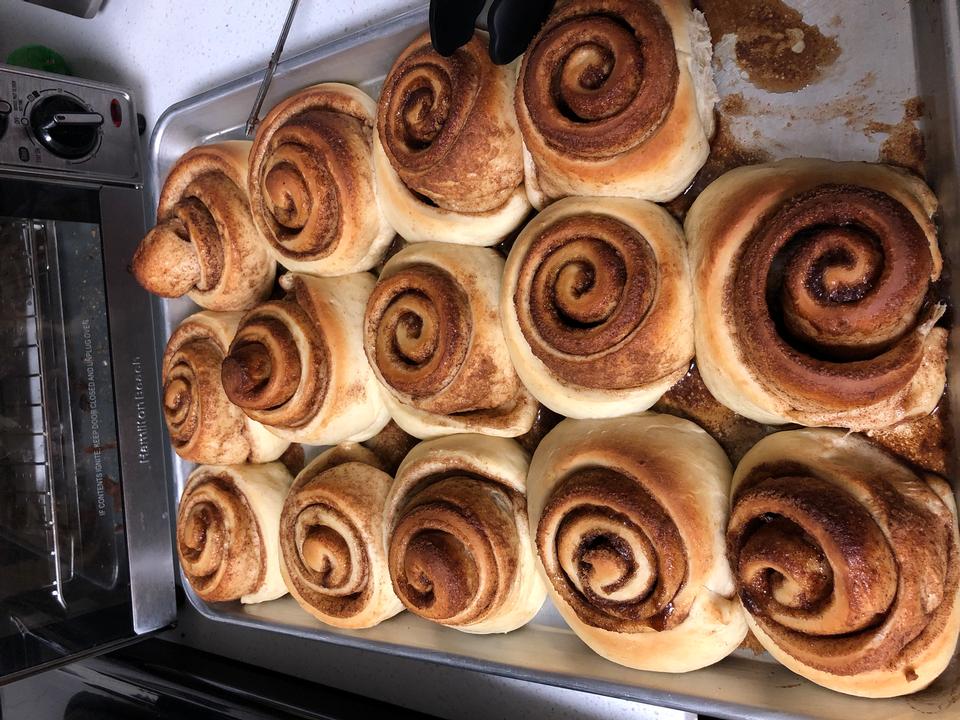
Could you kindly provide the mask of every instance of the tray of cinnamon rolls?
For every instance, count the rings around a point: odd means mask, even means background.
[[[131,260],[131,272],[157,300],[163,343],[160,395],[173,456],[177,554],[188,598],[205,615],[219,620],[720,715],[899,716],[959,710],[960,555],[948,371],[953,306],[949,268],[956,229],[954,148],[936,136],[951,108],[925,96],[946,59],[910,35],[939,29],[941,4],[884,2],[883,28],[858,23],[878,3],[787,3],[672,0],[559,0],[519,60],[496,66],[483,29],[447,58],[432,48],[424,8],[281,63],[254,138],[237,139],[258,78],[252,75],[174,106],[162,118],[152,141],[157,219]]]

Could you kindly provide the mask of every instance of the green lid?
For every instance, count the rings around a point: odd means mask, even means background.
[[[6,59],[6,64],[37,70],[65,75],[71,74],[66,62],[60,54],[42,45],[27,45],[19,48],[10,53]]]

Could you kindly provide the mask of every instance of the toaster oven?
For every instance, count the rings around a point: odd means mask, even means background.
[[[116,87],[0,65],[0,450],[0,680],[10,680],[29,671],[122,643],[171,623],[176,613],[154,338],[149,301],[128,272],[129,259],[144,230],[143,182],[137,115],[130,94]]]

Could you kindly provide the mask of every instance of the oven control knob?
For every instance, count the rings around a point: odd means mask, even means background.
[[[56,94],[40,98],[30,111],[29,121],[32,132],[37,141],[53,154],[66,159],[76,159],[84,157],[95,150],[99,141],[100,129],[104,120],[103,116],[92,111],[72,97]]]
[[[6,131],[9,117],[12,111],[12,106],[7,101],[0,100],[0,138],[2,138]]]

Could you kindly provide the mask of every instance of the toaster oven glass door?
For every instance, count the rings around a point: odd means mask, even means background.
[[[139,630],[133,589],[128,554],[128,526],[125,513],[125,496],[134,483],[129,464],[122,463],[117,380],[108,299],[108,247],[104,242],[104,189],[0,179],[0,682],[32,670],[135,638]],[[150,326],[149,313],[140,323]]]

